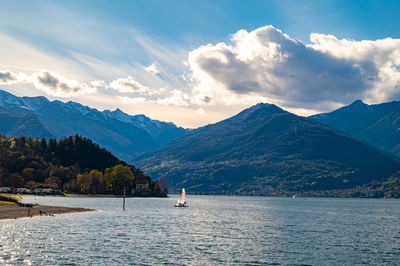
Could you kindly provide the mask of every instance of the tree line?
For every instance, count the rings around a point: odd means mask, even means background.
[[[111,153],[89,139],[78,135],[63,138],[58,141],[54,139],[48,140],[22,137],[6,137],[0,134],[0,186],[7,187],[46,188],[75,192],[94,194],[122,194],[124,186],[128,195],[137,195],[135,180],[139,179],[148,181],[147,192],[154,196],[167,194],[165,180],[153,181],[140,170],[118,159]]]

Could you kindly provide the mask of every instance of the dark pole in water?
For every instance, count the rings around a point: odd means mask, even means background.
[[[123,211],[125,211],[125,200],[126,190],[124,185],[123,194]]]

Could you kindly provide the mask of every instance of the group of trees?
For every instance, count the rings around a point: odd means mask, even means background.
[[[134,194],[134,181],[135,177],[128,165],[123,165],[119,164],[113,167],[105,169],[104,173],[96,169],[77,175],[77,183],[79,186],[79,190],[83,193],[95,194],[96,193],[102,193],[123,194],[123,188],[125,188],[128,194]]]
[[[121,161],[108,151],[100,147],[89,139],[77,135],[59,140],[51,139],[49,141],[22,137],[7,137],[0,135],[0,186],[36,188],[42,187],[78,192],[94,194],[102,193],[115,194],[121,194],[125,186],[127,194],[135,194],[135,178],[144,179],[148,180],[149,184],[149,190],[160,190],[158,182],[152,182],[149,176],[145,176],[143,172],[133,166]]]

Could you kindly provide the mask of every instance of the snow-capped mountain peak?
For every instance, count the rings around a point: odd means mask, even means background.
[[[28,131],[21,127],[19,131],[13,131],[13,135],[25,135],[28,137],[53,137],[58,138],[78,134],[91,138],[100,145],[109,149],[122,159],[130,161],[135,155],[144,152],[149,151],[165,144],[170,141],[187,133],[187,130],[176,126],[175,124],[152,119],[142,114],[136,115],[129,115],[118,108],[113,111],[108,110],[100,111],[73,101],[63,102],[58,100],[50,101],[45,97],[41,96],[37,97],[18,97],[0,89],[0,106],[3,112],[11,117],[19,117],[23,123],[25,117],[35,118],[37,128],[41,129],[41,134],[39,135],[32,130]],[[9,134],[8,131],[3,131],[2,134]],[[3,125],[3,128],[7,129],[8,125]]]

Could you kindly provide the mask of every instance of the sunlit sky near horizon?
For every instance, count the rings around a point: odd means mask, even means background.
[[[400,29],[398,21],[400,1],[327,1],[234,1],[188,1],[184,0],[160,1],[11,1],[5,0],[0,11],[0,88],[19,96],[45,96],[51,100],[74,101],[102,110],[119,108],[129,114],[144,114],[153,119],[169,121],[184,127],[195,127],[219,121],[259,102],[273,103],[289,111],[302,115],[330,111],[359,99],[369,103],[378,103],[400,99]]]

